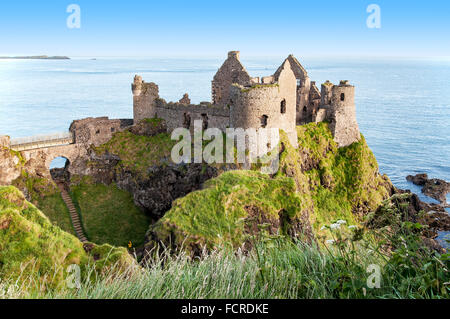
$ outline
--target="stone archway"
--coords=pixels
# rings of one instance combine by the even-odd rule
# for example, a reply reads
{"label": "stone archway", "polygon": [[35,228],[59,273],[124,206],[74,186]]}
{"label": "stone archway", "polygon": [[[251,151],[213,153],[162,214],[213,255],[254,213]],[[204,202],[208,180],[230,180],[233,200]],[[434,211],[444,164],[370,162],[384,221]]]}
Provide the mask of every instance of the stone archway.
{"label": "stone archway", "polygon": [[49,169],[50,175],[54,181],[61,182],[66,182],[70,181],[70,176],[69,167],[71,163],[69,159],[67,157],[63,156],[58,156],[60,157],[55,157],[51,162]]}

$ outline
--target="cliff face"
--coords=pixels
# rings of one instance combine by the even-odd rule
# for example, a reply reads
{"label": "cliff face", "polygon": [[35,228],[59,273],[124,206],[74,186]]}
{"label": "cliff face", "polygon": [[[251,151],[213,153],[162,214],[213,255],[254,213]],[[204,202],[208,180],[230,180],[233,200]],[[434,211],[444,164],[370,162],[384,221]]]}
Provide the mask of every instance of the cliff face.
{"label": "cliff face", "polygon": [[[249,245],[251,236],[282,236],[312,241],[328,235],[322,226],[344,219],[348,224],[357,224],[369,212],[373,211],[393,193],[393,187],[388,178],[379,174],[377,162],[362,136],[360,141],[339,149],[327,123],[311,124],[297,127],[298,149],[292,147],[287,136],[282,134],[280,146],[280,168],[274,176],[262,176],[256,172],[260,168],[255,165],[252,171],[237,171],[239,166],[227,166],[200,164],[174,165],[169,158],[174,143],[168,134],[162,132],[165,124],[158,121],[148,120],[147,127],[140,127],[116,133],[107,143],[90,149],[84,162],[76,165],[82,175],[92,176],[95,183],[114,184],[133,194],[134,202],[153,218],[154,223],[147,234],[147,249],[160,242],[178,249],[183,242],[188,242],[192,251],[198,251],[202,246],[212,247],[230,242],[234,246]],[[31,176],[22,176],[14,182],[21,188],[40,189],[41,181]],[[16,175],[13,168],[10,179]]]}
{"label": "cliff face", "polygon": [[150,250],[157,242],[176,249],[183,247],[196,253],[203,247],[210,248],[231,243],[233,247],[248,246],[251,238],[263,236],[281,236],[311,241],[327,235],[322,226],[344,219],[348,224],[358,224],[367,213],[376,209],[380,203],[392,194],[393,187],[387,176],[380,176],[375,158],[363,138],[357,143],[339,149],[326,123],[298,126],[298,139],[299,149],[295,149],[290,145],[286,136],[282,137],[280,157],[280,168],[277,174],[271,177],[250,171],[235,171],[222,174],[217,178],[207,182],[204,189],[190,194],[174,202],[173,207],[155,224],[149,229],[147,246]]}

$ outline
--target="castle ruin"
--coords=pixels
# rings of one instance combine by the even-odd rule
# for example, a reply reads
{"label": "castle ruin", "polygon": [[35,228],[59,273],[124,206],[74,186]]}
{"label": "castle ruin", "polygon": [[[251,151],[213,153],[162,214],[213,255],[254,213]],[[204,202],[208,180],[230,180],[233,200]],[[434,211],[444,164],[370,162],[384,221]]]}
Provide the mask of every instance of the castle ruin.
{"label": "castle ruin", "polygon": [[273,75],[260,78],[251,77],[240,61],[239,51],[231,51],[223,64],[216,73],[212,81],[212,101],[193,105],[186,93],[179,102],[167,102],[159,96],[159,87],[154,83],[147,83],[137,74],[132,85],[134,121],[135,124],[146,118],[161,118],[166,121],[169,132],[176,128],[181,127],[192,129],[195,120],[202,120],[204,129],[211,127],[218,128],[224,131],[228,128],[277,128],[286,132],[292,145],[297,147],[297,135],[296,126],[312,122],[329,121],[330,128],[339,147],[347,146],[360,139],[360,134],[356,118],[354,95],[355,88],[346,81],[341,81],[339,85],[334,85],[328,81],[323,84],[320,91],[300,63],[293,55],[289,55]]}

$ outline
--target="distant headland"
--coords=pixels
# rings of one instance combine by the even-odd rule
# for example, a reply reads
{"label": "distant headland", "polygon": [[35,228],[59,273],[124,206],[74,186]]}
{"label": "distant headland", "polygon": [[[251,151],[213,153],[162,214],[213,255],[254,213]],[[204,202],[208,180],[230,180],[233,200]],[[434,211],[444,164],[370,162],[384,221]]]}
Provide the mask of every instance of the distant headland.
{"label": "distant headland", "polygon": [[52,56],[42,55],[40,56],[25,56],[7,57],[0,57],[0,59],[30,59],[47,60],[70,60],[70,58],[66,56]]}

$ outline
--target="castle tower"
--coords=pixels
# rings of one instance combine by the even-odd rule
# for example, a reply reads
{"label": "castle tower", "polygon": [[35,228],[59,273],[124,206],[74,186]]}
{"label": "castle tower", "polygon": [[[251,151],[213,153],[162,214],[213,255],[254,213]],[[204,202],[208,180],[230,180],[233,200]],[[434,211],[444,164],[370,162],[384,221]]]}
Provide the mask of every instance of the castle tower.
{"label": "castle tower", "polygon": [[231,98],[233,102],[230,106],[230,123],[231,127],[244,129],[253,128],[257,129],[264,128],[275,128],[280,129],[286,132],[292,145],[297,148],[296,113],[296,78],[291,68],[288,60],[286,60],[277,76],[277,80],[270,83],[266,83],[253,86],[232,85]]}
{"label": "castle tower", "polygon": [[[313,112],[314,105],[310,103],[310,99],[311,83],[310,79],[306,70],[296,58],[291,54],[285,59],[290,63],[291,68],[294,73],[296,80],[297,93],[296,106],[296,124],[303,124],[309,121]],[[275,80],[277,79],[282,69],[283,65],[274,73]]]}
{"label": "castle tower", "polygon": [[321,85],[321,106],[331,105],[332,93],[332,89],[334,85],[328,80],[326,82]]}
{"label": "castle tower", "polygon": [[340,84],[332,87],[330,114],[330,128],[333,134],[335,142],[341,147],[347,146],[355,142],[360,140],[360,133],[356,117],[356,109],[354,100],[355,92],[355,87],[349,84],[348,81],[341,81]]}
{"label": "castle tower", "polygon": [[212,103],[216,105],[224,106],[231,103],[230,98],[230,89],[233,84],[237,84],[245,86],[252,84],[252,79],[240,61],[240,51],[229,51],[227,59],[219,69],[215,75],[212,82]]}
{"label": "castle tower", "polygon": [[158,86],[154,83],[147,83],[143,81],[141,76],[135,75],[134,81],[132,85],[133,99],[133,113],[134,123],[137,123],[142,120],[146,118],[154,118],[156,115],[156,110],[155,101],[159,96],[159,90]]}

